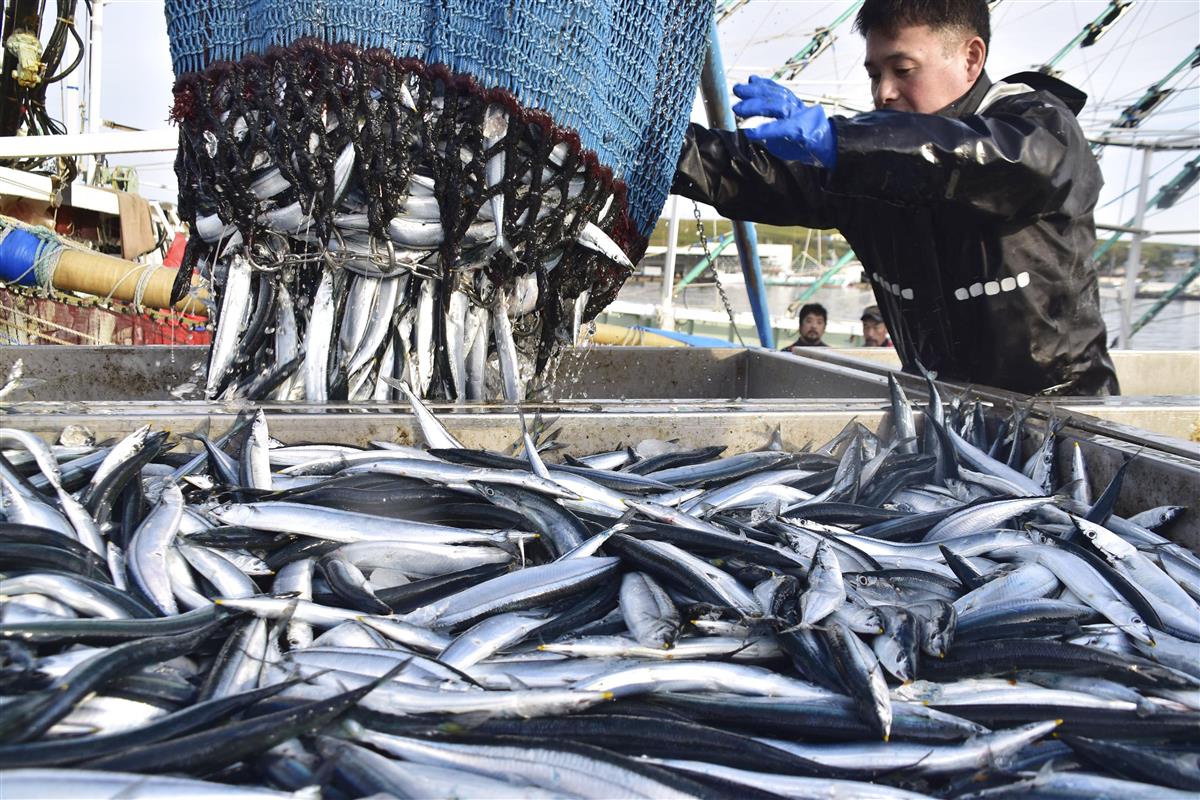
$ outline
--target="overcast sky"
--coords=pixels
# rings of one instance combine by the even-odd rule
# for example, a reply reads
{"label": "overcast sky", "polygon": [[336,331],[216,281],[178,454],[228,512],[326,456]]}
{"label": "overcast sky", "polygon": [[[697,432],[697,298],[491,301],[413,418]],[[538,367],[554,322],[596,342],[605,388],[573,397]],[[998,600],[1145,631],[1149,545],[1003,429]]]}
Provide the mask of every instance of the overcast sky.
{"label": "overcast sky", "polygon": [[[1194,0],[1141,0],[1093,47],[1075,50],[1060,63],[1064,79],[1082,88],[1091,98],[1080,119],[1088,133],[1097,133],[1190,53],[1200,40],[1200,4]],[[172,76],[162,0],[105,0],[104,21],[102,118],[140,128],[164,128],[171,101]],[[720,25],[722,48],[731,83],[745,79],[750,73],[769,74],[809,41],[815,28],[830,24],[850,3],[845,0],[751,0]],[[1108,5],[1104,0],[1002,0],[993,14],[993,36],[987,71],[994,79],[1044,63]],[[839,102],[858,109],[870,106],[861,39],[845,24],[837,30],[838,38],[792,85],[800,95],[827,98],[832,112]],[[1096,215],[1098,223],[1124,223],[1132,216],[1141,155],[1124,148],[1108,147],[1101,158],[1106,183]],[[1182,72],[1172,84],[1177,92],[1143,125],[1151,137],[1184,131],[1200,137],[1200,69]],[[145,195],[160,199],[174,199],[176,189],[168,153],[137,157],[114,157],[114,163],[138,163]],[[1174,208],[1150,215],[1146,227],[1160,231],[1200,228],[1200,188],[1194,186]],[[1198,152],[1155,152],[1152,163],[1151,195]],[[52,114],[76,104],[83,70],[69,77],[67,95],[47,97]],[[1200,243],[1198,235],[1153,240]]]}

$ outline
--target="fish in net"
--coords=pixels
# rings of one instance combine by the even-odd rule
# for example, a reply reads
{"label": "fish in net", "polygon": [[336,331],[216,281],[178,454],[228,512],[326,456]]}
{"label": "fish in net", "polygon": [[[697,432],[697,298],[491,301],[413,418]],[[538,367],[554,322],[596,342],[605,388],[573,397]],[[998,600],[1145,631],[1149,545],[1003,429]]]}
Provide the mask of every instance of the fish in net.
{"label": "fish in net", "polygon": [[[172,116],[182,130],[177,161],[181,213],[194,229],[176,287],[183,292],[196,268],[211,286],[215,327],[206,380],[207,397],[323,403],[395,400],[401,380],[426,399],[522,401],[563,347],[575,343],[580,328],[613,299],[647,243],[647,202],[631,208],[628,179],[637,173],[628,163],[617,174],[579,134],[507,89],[487,85],[474,74],[383,49],[305,38],[183,74],[177,79]],[[657,155],[672,164],[687,115],[682,116],[672,150]],[[696,12],[698,30],[706,15]]]}

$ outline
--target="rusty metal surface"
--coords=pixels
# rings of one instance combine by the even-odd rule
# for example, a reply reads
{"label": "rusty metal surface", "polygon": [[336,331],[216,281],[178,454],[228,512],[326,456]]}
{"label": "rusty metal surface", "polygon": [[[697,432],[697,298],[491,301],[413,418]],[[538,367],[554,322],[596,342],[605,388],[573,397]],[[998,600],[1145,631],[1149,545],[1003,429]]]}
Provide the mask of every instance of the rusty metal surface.
{"label": "rusty metal surface", "polygon": [[[1200,420],[1200,396],[1119,397],[1053,397],[1033,398],[990,387],[967,386],[953,381],[937,381],[943,400],[962,394],[981,399],[999,409],[1007,409],[1032,402],[1032,418],[1043,420],[1054,418],[1066,420],[1073,426],[1096,435],[1109,436],[1143,447],[1154,448],[1186,458],[1200,459],[1200,443],[1187,440]],[[788,354],[783,357],[811,363],[818,363],[873,375],[885,380],[889,371],[896,376],[911,398],[927,399],[926,382],[920,377],[892,371],[887,367],[837,352],[828,353],[819,348],[809,348],[799,355]]]}
{"label": "rusty metal surface", "polygon": [[1200,509],[1195,507],[1200,493],[1200,470],[1196,461],[1167,453],[1135,447],[1124,441],[1066,429],[1062,434],[1056,450],[1056,463],[1060,477],[1069,474],[1073,445],[1078,442],[1083,453],[1093,497],[1099,496],[1123,462],[1130,461],[1115,510],[1118,515],[1126,516],[1161,505],[1190,505],[1189,510],[1159,533],[1199,553],[1200,550]]}
{"label": "rusty metal surface", "polygon": [[104,347],[37,345],[33,346],[0,346],[0,380],[19,358],[24,363],[24,377],[41,382],[21,391],[21,399],[46,401],[172,400],[172,391],[195,380],[207,359],[207,346],[172,346]]}
{"label": "rusty metal surface", "polygon": [[[886,382],[877,376],[841,367],[801,362],[768,351],[737,349],[609,347],[568,349],[541,386],[535,386],[536,395],[544,398],[615,400],[621,399],[690,400],[751,398],[794,399],[829,398],[886,398]],[[4,346],[0,348],[0,375],[6,374],[18,357],[24,361],[26,376],[43,382],[28,390],[27,399],[49,401],[169,400],[197,397],[196,377],[205,363],[207,347],[164,347]]]}
{"label": "rusty metal surface", "polygon": [[[786,446],[798,448],[832,439],[852,417],[872,427],[880,423],[883,413],[878,404],[832,404],[819,402],[789,411],[751,405],[732,407],[714,404],[706,407],[653,404],[598,410],[591,404],[554,405],[540,410],[560,430],[555,438],[576,454],[612,449],[650,438],[673,439],[690,448],[721,442],[734,453],[764,446],[777,426]],[[66,425],[83,425],[100,439],[125,435],[144,423],[179,434],[194,432],[216,435],[230,427],[241,408],[200,403],[73,403],[69,404],[22,404],[18,413],[5,416],[5,425],[29,430],[52,442]],[[366,410],[345,406],[265,406],[272,436],[288,443],[335,442],[363,446],[380,439],[412,444],[421,441],[413,417],[406,409],[388,407]],[[514,409],[500,406],[481,412],[433,406],[441,421],[468,446],[504,450],[520,438],[520,420]],[[521,407],[526,416],[540,411],[535,404]],[[184,439],[179,446],[195,450],[196,444]]]}

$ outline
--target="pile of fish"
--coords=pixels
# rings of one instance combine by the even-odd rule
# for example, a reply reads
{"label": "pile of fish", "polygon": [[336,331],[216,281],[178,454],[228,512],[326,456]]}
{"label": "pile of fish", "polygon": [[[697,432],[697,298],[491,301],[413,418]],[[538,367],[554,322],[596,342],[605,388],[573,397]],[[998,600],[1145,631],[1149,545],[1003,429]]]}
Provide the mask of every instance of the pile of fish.
{"label": "pile of fish", "polygon": [[1183,511],[1165,506],[1124,518],[1113,513],[1124,470],[1094,499],[1082,459],[1060,480],[1054,473],[1055,428],[1038,448],[1021,411],[992,431],[978,406],[932,398],[918,431],[912,405],[893,381],[892,414],[878,433],[853,423],[823,447],[786,449],[776,436],[759,451],[731,454],[659,441],[625,442],[605,453],[557,453],[545,428],[526,431],[506,454],[465,448],[403,383],[427,446],[280,443],[260,410],[190,454],[165,432],[141,428],[117,442],[95,443],[74,428],[52,447],[20,429],[0,429],[5,522],[0,525],[0,793],[5,797],[694,797],[891,798],[934,797],[1183,798],[1200,789],[1200,558],[1155,532]]}
{"label": "pile of fish", "polygon": [[[623,191],[572,135],[499,93],[484,93],[408,64],[381,68],[351,58],[338,66],[336,87],[310,86],[297,76],[329,70],[325,56],[307,53],[300,68],[243,65],[203,98],[193,94],[188,104],[210,103],[206,110],[183,121],[184,207],[196,235],[192,253],[213,289],[215,330],[207,374],[206,397],[329,402],[399,399],[390,381],[404,379],[423,397],[454,400],[520,399],[563,344],[575,344],[580,325],[613,297],[632,266],[623,247],[632,248]],[[274,85],[275,89],[246,103],[251,86]]]}

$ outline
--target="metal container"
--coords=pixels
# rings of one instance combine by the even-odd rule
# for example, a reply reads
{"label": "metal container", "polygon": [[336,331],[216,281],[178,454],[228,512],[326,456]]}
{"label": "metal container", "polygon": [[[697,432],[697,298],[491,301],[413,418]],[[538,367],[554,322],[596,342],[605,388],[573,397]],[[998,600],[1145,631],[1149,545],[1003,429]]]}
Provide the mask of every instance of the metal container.
{"label": "metal container", "polygon": [[[853,418],[874,429],[882,423],[888,406],[887,371],[758,350],[592,348],[569,352],[547,383],[545,394],[559,399],[526,403],[523,411],[556,418],[557,439],[577,454],[606,450],[648,438],[675,439],[687,446],[723,444],[733,453],[762,447],[776,427],[789,449],[829,440]],[[193,394],[204,356],[203,348],[0,347],[0,370],[7,370],[18,356],[24,360],[26,377],[45,381],[23,392],[27,398],[7,405],[5,423],[54,440],[67,424],[83,425],[100,438],[122,435],[145,423],[180,434],[190,432],[220,433],[232,423],[244,405],[175,399]],[[1097,417],[1100,404],[1046,399],[1032,402],[1030,427],[1036,431],[1053,417],[1066,422],[1057,440],[1060,469],[1067,469],[1075,442],[1082,448],[1095,494],[1102,490],[1118,467],[1132,457],[1117,513],[1130,513],[1159,505],[1192,503],[1200,486],[1200,445]],[[411,444],[420,437],[406,405],[316,405],[267,405],[272,435],[285,442],[339,442],[360,445],[379,439]],[[514,407],[502,405],[433,406],[447,426],[469,446],[504,451],[518,440],[521,428]],[[1013,405],[1031,403],[1029,397],[944,384],[940,390],[945,400],[961,390],[990,403],[989,422],[996,425]],[[1200,522],[1189,512],[1165,533],[1193,549],[1200,548]],[[924,380],[898,375],[910,397],[925,401]]]}
{"label": "metal container", "polygon": [[[597,400],[646,399],[663,400],[736,399],[887,398],[886,379],[851,368],[799,361],[769,351],[738,349],[594,347],[568,350],[546,378],[546,384],[534,387],[535,396],[569,400]],[[26,391],[26,398],[45,401],[158,400],[199,398],[204,386],[195,379],[203,372],[208,348],[158,346],[116,347],[4,346],[0,348],[0,374],[6,373],[19,357],[24,363],[26,376],[42,382]]]}
{"label": "metal container", "polygon": [[[1142,435],[1156,434],[1166,439],[1189,440],[1200,433],[1200,375],[1194,382],[1190,373],[1196,369],[1196,359],[1177,352],[1137,354],[1155,366],[1143,368],[1138,380],[1128,382],[1135,388],[1118,397],[1063,397],[1041,398],[1038,403],[1042,407],[1114,423],[1114,430],[1120,427],[1141,429]],[[889,349],[836,350],[825,348],[807,348],[791,356],[807,363],[817,362],[855,372],[886,378],[887,373],[896,371],[894,352]],[[1164,389],[1160,395],[1137,394],[1136,389],[1146,389],[1150,383],[1144,372],[1150,368],[1168,373],[1159,383]],[[983,389],[988,395],[1004,402],[1028,402],[1029,398],[1001,390]],[[971,387],[951,383],[964,392]],[[921,385],[921,380],[914,377],[909,381]],[[1128,362],[1131,354],[1125,353],[1122,360]],[[1122,389],[1126,390],[1126,381],[1122,378]]]}

